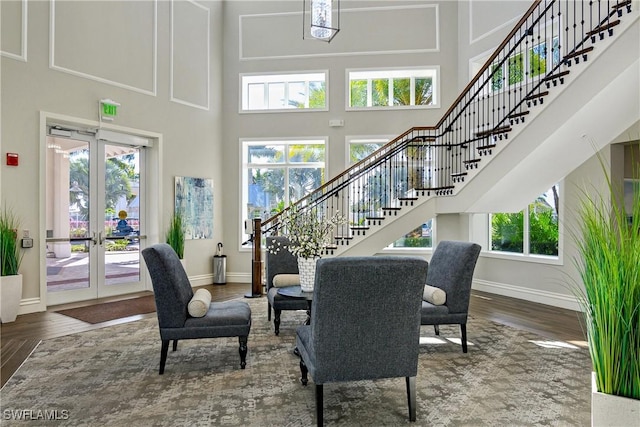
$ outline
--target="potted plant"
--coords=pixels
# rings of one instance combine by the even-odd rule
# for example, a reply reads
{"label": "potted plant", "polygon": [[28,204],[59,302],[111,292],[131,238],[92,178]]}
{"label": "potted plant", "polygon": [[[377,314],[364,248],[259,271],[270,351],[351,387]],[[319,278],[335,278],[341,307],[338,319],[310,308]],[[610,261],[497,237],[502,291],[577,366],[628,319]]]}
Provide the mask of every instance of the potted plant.
{"label": "potted plant", "polygon": [[303,291],[312,292],[315,278],[315,266],[317,261],[322,255],[327,246],[331,243],[331,235],[335,227],[346,222],[345,218],[338,212],[331,216],[325,215],[314,209],[300,209],[294,204],[284,214],[281,226],[289,240],[290,244],[285,247],[266,248],[272,253],[276,253],[282,249],[286,249],[297,257],[301,287]]}
{"label": "potted plant", "polygon": [[0,321],[3,323],[12,322],[16,320],[22,294],[22,276],[19,272],[22,256],[17,239],[17,233],[19,226],[19,221],[16,215],[5,206],[0,213],[0,293],[2,297],[2,301],[0,307]]}
{"label": "potted plant", "polygon": [[166,233],[166,243],[170,245],[184,264],[184,253],[185,235],[186,231],[184,217],[181,211],[176,211],[171,217],[168,229]]}
{"label": "potted plant", "polygon": [[627,213],[620,193],[613,185],[609,176],[605,173],[606,180],[611,200],[606,199],[601,195],[592,196],[584,192],[579,217],[581,221],[576,238],[578,253],[576,262],[584,287],[580,289],[577,296],[586,317],[586,327],[593,370],[592,425],[636,425],[640,419],[640,195],[637,190],[633,196],[632,211]]}

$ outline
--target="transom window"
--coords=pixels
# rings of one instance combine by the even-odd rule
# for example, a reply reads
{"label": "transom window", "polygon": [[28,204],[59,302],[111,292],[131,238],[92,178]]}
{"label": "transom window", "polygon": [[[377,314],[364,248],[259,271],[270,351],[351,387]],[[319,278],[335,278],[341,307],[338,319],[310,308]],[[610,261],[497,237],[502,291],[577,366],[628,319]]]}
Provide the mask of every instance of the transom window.
{"label": "transom window", "polygon": [[267,75],[241,75],[241,112],[275,111],[282,110],[288,111],[303,110],[327,110],[326,91],[327,72],[314,72],[310,73],[275,74]]}
{"label": "transom window", "polygon": [[413,69],[359,70],[348,70],[348,91],[349,95],[347,109],[414,108],[439,107],[438,80],[439,67],[426,67]]}
{"label": "transom window", "polygon": [[[323,184],[325,179],[326,139],[293,139],[291,140],[246,140],[242,142],[243,158],[242,185],[242,221],[257,218],[265,219],[281,211],[290,204],[302,198]],[[243,234],[243,242],[250,237]]]}

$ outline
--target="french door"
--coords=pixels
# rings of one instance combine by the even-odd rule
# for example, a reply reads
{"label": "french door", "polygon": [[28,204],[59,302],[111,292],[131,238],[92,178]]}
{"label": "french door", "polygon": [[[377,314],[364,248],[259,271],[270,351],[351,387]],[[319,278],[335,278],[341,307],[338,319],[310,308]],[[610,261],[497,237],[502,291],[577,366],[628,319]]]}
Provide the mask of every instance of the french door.
{"label": "french door", "polygon": [[108,140],[99,131],[68,129],[58,126],[48,128],[46,164],[46,223],[47,305],[86,300],[141,291],[145,289],[144,276],[140,270],[140,255],[145,236],[145,172],[145,144],[139,144],[140,138],[108,132]]}

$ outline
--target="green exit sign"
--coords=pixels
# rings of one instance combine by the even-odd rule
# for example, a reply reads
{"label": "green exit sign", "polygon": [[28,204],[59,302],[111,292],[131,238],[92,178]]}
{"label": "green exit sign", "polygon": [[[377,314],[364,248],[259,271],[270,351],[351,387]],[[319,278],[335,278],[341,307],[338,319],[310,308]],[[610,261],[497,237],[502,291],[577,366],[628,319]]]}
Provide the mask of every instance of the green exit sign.
{"label": "green exit sign", "polygon": [[115,117],[117,114],[117,105],[105,103],[103,103],[102,106],[102,112],[103,116],[110,117]]}

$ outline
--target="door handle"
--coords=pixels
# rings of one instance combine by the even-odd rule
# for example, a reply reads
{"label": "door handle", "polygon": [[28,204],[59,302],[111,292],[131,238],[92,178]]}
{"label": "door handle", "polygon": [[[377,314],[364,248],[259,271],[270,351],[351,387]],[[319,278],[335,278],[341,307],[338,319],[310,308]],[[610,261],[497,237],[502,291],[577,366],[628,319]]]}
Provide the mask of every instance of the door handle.
{"label": "door handle", "polygon": [[96,232],[93,232],[93,237],[91,239],[92,242],[95,246],[97,243]]}
{"label": "door handle", "polygon": [[103,245],[104,244],[104,240],[102,235],[102,231],[101,231],[99,232],[98,233],[98,243],[99,245]]}

